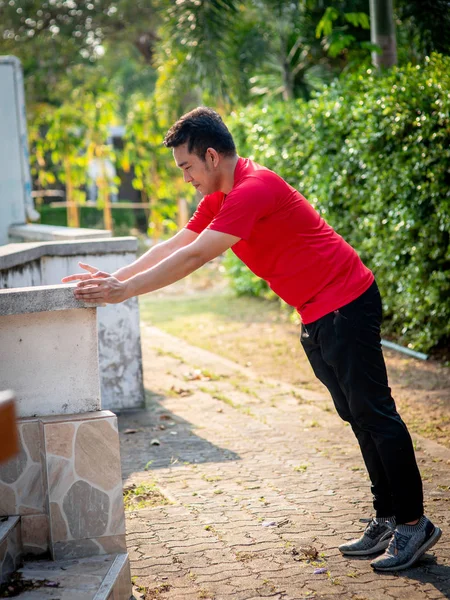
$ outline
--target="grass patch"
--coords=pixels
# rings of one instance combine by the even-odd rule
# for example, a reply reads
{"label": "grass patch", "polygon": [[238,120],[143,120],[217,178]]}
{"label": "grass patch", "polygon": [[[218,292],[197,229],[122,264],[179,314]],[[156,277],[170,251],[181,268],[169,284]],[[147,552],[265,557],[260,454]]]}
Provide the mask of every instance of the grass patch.
{"label": "grass patch", "polygon": [[123,494],[125,511],[134,511],[155,506],[166,505],[171,503],[162,493],[154,482],[138,484],[133,484],[124,488]]}
{"label": "grass patch", "polygon": [[138,587],[138,591],[144,593],[145,600],[157,600],[161,598],[161,594],[165,593],[170,591],[172,587],[170,584],[161,584],[153,588]]}
{"label": "grass patch", "polygon": [[308,466],[309,465],[301,464],[303,465],[294,466],[293,469],[294,471],[299,472],[305,472],[307,470]]}
{"label": "grass patch", "polygon": [[204,481],[211,482],[217,482],[222,480],[222,478],[218,476],[208,476],[205,474],[204,473],[201,477]]}
{"label": "grass patch", "polygon": [[[161,296],[154,294],[139,297],[140,315],[142,320],[186,341],[216,354],[219,348],[221,356],[232,360],[243,366],[249,366],[261,376],[279,378],[282,371],[284,380],[296,384],[311,380],[314,389],[320,389],[321,384],[315,381],[310,366],[304,357],[299,340],[299,327],[289,322],[289,313],[280,309],[279,303],[258,298],[236,297],[229,291],[223,289],[217,292],[196,293]],[[222,377],[212,373],[205,373],[213,381]],[[242,389],[246,394],[252,390]]]}
{"label": "grass patch", "polygon": [[156,352],[158,356],[167,356],[175,359],[181,362],[181,363],[185,363],[184,359],[179,355],[171,351],[166,351],[159,348],[156,351]]}

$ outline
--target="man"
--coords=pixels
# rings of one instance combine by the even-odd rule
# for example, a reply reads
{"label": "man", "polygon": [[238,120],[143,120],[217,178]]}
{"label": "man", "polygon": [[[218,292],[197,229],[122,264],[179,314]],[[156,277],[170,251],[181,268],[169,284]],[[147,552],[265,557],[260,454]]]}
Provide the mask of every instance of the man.
{"label": "man", "polygon": [[302,319],[301,342],[316,375],[329,389],[339,416],[350,423],[359,443],[371,481],[376,517],[370,522],[361,538],[340,546],[341,552],[348,555],[368,556],[386,550],[384,554],[372,561],[371,566],[380,571],[394,571],[411,567],[422,554],[436,543],[442,532],[423,515],[422,484],[410,436],[395,407],[388,384],[380,340],[381,300],[373,274],[361,261],[356,253],[319,215],[298,192],[273,172],[237,155],[232,136],[217,113],[208,108],[200,107],[183,116],[167,133],[164,144],[172,149],[176,164],[183,171],[184,179],[204,196],[194,215],[185,228],[169,240],[154,247],[133,263],[110,275],[80,263],[89,273],[65,277],[63,281],[81,280],[75,291],[76,297],[84,301],[114,303],[161,288],[181,279],[230,248],[256,274],[265,280],[280,297],[298,310]]}

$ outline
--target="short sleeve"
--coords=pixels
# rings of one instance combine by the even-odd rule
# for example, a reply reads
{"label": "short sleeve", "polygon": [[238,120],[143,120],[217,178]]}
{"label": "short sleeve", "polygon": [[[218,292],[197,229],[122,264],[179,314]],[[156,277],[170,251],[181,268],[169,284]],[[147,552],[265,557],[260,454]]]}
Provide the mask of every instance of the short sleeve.
{"label": "short sleeve", "polygon": [[224,194],[221,192],[215,192],[204,197],[200,202],[194,214],[186,225],[186,228],[199,234],[210,225],[214,218],[220,210],[224,199]]}
{"label": "short sleeve", "polygon": [[243,181],[227,195],[219,212],[212,220],[209,226],[210,229],[235,236],[245,240],[249,238],[256,222],[272,213],[275,209],[276,205],[276,195],[265,182],[257,177],[248,177]]}

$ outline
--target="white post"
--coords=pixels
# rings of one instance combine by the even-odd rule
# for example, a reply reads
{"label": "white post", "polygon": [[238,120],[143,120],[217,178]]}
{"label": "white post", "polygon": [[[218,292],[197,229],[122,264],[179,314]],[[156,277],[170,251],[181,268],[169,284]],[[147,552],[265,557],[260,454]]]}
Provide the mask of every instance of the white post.
{"label": "white post", "polygon": [[24,91],[22,70],[20,61],[15,56],[1,56],[0,61],[0,204],[0,245],[8,243],[8,230],[10,225],[25,223],[27,218],[37,220],[39,216],[35,209],[31,195],[31,178],[30,174]]}

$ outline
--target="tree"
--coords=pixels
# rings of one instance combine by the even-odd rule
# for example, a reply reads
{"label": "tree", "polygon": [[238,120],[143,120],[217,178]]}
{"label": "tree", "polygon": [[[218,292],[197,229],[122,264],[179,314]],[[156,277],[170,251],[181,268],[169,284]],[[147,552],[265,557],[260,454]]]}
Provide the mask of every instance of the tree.
{"label": "tree", "polygon": [[29,102],[48,102],[59,105],[66,94],[60,90],[63,81],[71,78],[72,71],[82,72],[86,76],[100,64],[109,46],[117,57],[125,55],[132,59],[133,49],[145,65],[151,66],[158,38],[157,30],[161,20],[161,0],[11,0],[0,0],[0,54],[14,54],[22,61]]}
{"label": "tree", "polygon": [[85,196],[81,189],[85,178],[87,162],[85,152],[85,137],[88,127],[85,113],[82,106],[78,103],[68,103],[55,110],[43,109],[33,123],[29,130],[32,152],[30,152],[32,173],[44,187],[49,183],[55,183],[55,173],[58,178],[66,186],[67,220],[68,226],[79,227],[78,209],[75,203],[83,203]]}
{"label": "tree", "polygon": [[149,233],[156,240],[160,238],[165,229],[170,231],[176,229],[177,211],[182,208],[183,203],[179,202],[180,198],[191,198],[194,193],[193,188],[189,189],[184,182],[181,172],[169,158],[169,152],[161,143],[170,124],[158,111],[155,98],[137,100],[131,108],[127,118],[125,136],[125,145],[122,160],[122,168],[128,172],[133,165],[134,176],[133,185],[136,189],[141,191],[142,200],[148,202],[150,211]]}
{"label": "tree", "polygon": [[381,53],[376,51],[372,53],[372,58],[374,66],[379,67],[390,67],[397,64],[397,53],[393,6],[392,0],[370,0],[371,30],[371,41],[381,49]]}
{"label": "tree", "polygon": [[[296,97],[309,98],[311,90],[330,80],[347,66],[354,50],[367,57],[369,50],[363,46],[368,40],[369,23],[364,0],[340,0],[336,2],[317,0],[290,1],[280,0],[252,0],[246,3],[239,3],[234,0],[198,0],[194,2],[172,2],[159,32],[162,42],[157,54],[159,78],[157,86],[163,92],[170,90],[162,104],[169,106],[171,96],[186,109],[200,101],[212,101],[217,105],[226,107],[244,104],[269,96],[289,100]],[[316,31],[321,22],[327,23],[336,20],[332,31]],[[336,5],[338,10],[326,11],[327,5]],[[188,93],[176,93],[181,89]]]}
{"label": "tree", "polygon": [[395,7],[395,12],[400,22],[399,33],[400,45],[404,46],[407,52],[406,60],[412,59],[418,62],[422,60],[424,56],[428,56],[433,52],[438,52],[445,55],[450,55],[450,4],[448,0],[396,0]]}

